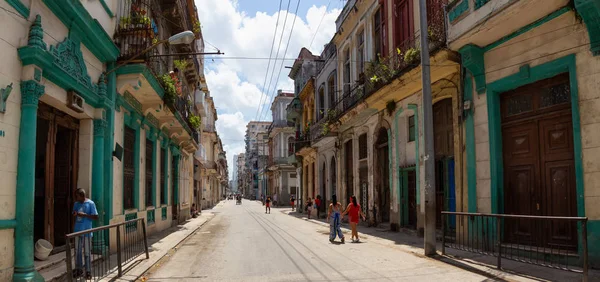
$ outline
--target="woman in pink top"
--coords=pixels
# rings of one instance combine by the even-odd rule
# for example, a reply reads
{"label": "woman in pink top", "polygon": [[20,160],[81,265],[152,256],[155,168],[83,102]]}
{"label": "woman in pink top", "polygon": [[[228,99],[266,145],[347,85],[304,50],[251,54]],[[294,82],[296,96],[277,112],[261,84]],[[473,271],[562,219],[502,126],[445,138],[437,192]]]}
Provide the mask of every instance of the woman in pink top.
{"label": "woman in pink top", "polygon": [[[365,221],[365,216],[360,207],[355,196],[350,197],[350,203],[347,207],[347,208],[342,215],[342,217],[347,214],[349,215],[349,219],[352,232],[352,242],[360,242],[357,230],[357,225],[359,221],[359,216],[362,217],[363,221]],[[356,240],[354,239],[356,236]]]}

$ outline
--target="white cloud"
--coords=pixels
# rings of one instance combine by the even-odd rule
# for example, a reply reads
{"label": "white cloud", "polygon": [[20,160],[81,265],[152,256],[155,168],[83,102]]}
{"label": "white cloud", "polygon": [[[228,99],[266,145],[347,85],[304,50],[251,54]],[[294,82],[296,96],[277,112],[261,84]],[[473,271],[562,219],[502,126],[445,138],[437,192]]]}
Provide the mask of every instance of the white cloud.
{"label": "white cloud", "polygon": [[[293,90],[293,83],[287,76],[290,69],[282,68],[282,60],[277,60],[274,68],[272,60],[269,70],[275,70],[270,88],[266,89],[269,85],[269,80],[264,84],[269,59],[248,60],[218,59],[207,59],[205,63],[207,83],[219,113],[217,124],[219,134],[222,138],[231,172],[233,163],[233,155],[244,151],[245,145],[243,141],[247,122],[256,119],[258,106],[263,106],[267,110],[271,101],[262,96],[263,87],[269,96],[278,89]],[[250,15],[238,10],[237,0],[196,0],[204,39],[225,53],[224,57],[237,57],[268,58],[279,11],[272,14],[261,12]],[[325,5],[318,7],[313,5],[308,10],[306,15],[297,16],[284,10],[280,12],[278,29],[275,39],[275,46],[271,57],[275,57],[279,46],[279,58],[283,57],[294,20],[293,32],[285,58],[296,58],[302,46],[308,48],[318,27],[311,50],[315,54],[319,54],[325,44],[329,42],[335,31],[335,21],[340,11],[339,9],[329,10],[323,18],[326,9]],[[279,41],[286,14],[288,15],[280,47]],[[259,119],[270,119],[270,113],[263,113]],[[294,61],[283,61],[283,66],[290,66]],[[209,44],[205,44],[208,52],[211,48]],[[295,8],[295,3],[291,4],[290,10]],[[271,77],[270,72],[267,79]]]}

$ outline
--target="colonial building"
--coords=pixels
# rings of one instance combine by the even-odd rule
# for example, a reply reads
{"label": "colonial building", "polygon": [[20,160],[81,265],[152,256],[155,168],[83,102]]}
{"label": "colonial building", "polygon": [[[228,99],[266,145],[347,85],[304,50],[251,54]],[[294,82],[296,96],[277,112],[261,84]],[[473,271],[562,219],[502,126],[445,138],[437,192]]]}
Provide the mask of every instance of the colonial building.
{"label": "colonial building", "polygon": [[259,171],[262,176],[266,168],[268,152],[268,137],[267,132],[270,122],[250,121],[246,127],[245,144],[246,142],[245,161],[245,167],[248,193],[245,193],[246,197],[253,199],[260,199],[260,197],[266,193],[266,177],[261,186],[259,183]]}
{"label": "colonial building", "polygon": [[268,195],[277,195],[278,205],[283,202],[287,204],[291,195],[296,195],[297,192],[295,167],[291,163],[290,155],[295,160],[294,154],[295,132],[295,128],[288,123],[286,116],[286,108],[294,97],[294,93],[287,93],[279,90],[271,105],[272,122],[268,130],[269,157],[268,170],[270,174],[270,180],[268,186]]}
{"label": "colonial building", "polygon": [[[463,0],[453,2],[448,8],[448,47],[460,53],[462,59],[463,97],[458,108],[464,108],[464,139],[465,148],[463,172],[466,178],[462,185],[464,192],[464,210],[471,212],[572,217],[588,217],[587,237],[591,265],[600,267],[600,164],[599,122],[597,113],[600,106],[600,93],[597,86],[600,69],[600,26],[598,22],[600,7],[597,1],[575,0],[535,1],[477,1]],[[554,228],[541,230],[525,226],[506,225],[504,231],[508,241],[525,236],[546,247],[561,246],[563,250],[581,252],[581,228],[558,222]],[[521,240],[530,244],[535,244],[530,240]]]}
{"label": "colonial building", "polygon": [[[0,47],[4,56],[0,71],[0,180],[0,201],[5,208],[0,210],[0,247],[4,252],[0,259],[0,281],[26,281],[42,279],[34,269],[33,248],[35,240],[44,239],[54,245],[54,253],[64,251],[65,235],[72,232],[74,226],[64,218],[70,218],[74,191],[82,187],[96,204],[100,217],[94,224],[103,225],[138,218],[146,218],[148,234],[165,229],[188,218],[195,193],[194,156],[200,145],[199,129],[203,115],[193,107],[198,91],[206,91],[202,57],[193,55],[174,58],[169,54],[202,52],[202,35],[194,1],[188,0],[171,2],[157,1],[63,1],[17,0],[0,2],[0,17],[3,23]],[[117,235],[113,232],[108,240],[99,244],[115,249]],[[176,34],[184,35],[173,41],[166,40]]]}

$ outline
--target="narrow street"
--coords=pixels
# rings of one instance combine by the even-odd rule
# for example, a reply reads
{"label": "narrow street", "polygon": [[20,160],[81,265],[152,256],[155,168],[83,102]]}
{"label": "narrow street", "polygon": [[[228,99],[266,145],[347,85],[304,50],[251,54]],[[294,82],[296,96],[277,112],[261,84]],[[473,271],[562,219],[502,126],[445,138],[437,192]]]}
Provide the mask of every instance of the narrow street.
{"label": "narrow street", "polygon": [[333,244],[328,241],[328,231],[326,227],[285,214],[289,209],[272,209],[271,214],[265,214],[263,206],[259,202],[245,200],[241,206],[232,201],[223,202],[213,210],[215,217],[187,239],[169,259],[151,269],[146,273],[147,281],[343,281],[482,281],[486,278],[432,259],[424,258],[378,243],[378,239],[370,237],[358,243]]}

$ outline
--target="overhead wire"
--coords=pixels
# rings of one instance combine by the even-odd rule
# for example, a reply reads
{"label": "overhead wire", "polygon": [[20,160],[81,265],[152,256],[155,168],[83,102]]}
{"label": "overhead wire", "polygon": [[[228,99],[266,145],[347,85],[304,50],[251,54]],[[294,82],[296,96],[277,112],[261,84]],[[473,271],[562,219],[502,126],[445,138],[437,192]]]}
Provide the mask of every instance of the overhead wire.
{"label": "overhead wire", "polygon": [[[258,105],[257,111],[255,115],[255,120],[258,115],[260,106],[262,102],[264,94],[264,90],[269,71],[271,58],[275,40],[279,23],[279,19],[281,12],[281,10],[282,0],[280,0],[276,24],[275,28],[271,45],[271,48],[269,56],[269,61],[267,67],[267,69],[262,87],[261,96],[259,100],[259,107]],[[288,7],[289,9],[289,5],[288,3]]]}
{"label": "overhead wire", "polygon": [[269,84],[268,84],[264,102],[263,101],[259,101],[258,109],[259,113],[255,118],[255,120],[260,120],[264,106],[263,104],[268,101],[267,100],[268,96],[269,98],[269,91],[275,71],[275,68],[277,63],[277,59],[279,55],[281,45],[285,30],[285,27],[287,23],[287,18],[289,14],[289,8],[292,0],[288,0],[288,3],[284,20],[284,25],[283,25],[278,45],[274,63],[273,65],[273,69],[271,72],[271,76],[269,79]]}
{"label": "overhead wire", "polygon": [[[294,13],[294,17],[291,28],[289,37],[286,46],[283,57],[285,57],[287,53],[291,40],[293,33],[296,20],[298,18],[297,14],[301,0],[298,0],[298,2]],[[284,62],[282,60],[279,73],[277,78],[276,83],[274,86],[273,92],[271,95],[271,97],[275,96],[274,95],[277,91],[277,83],[279,80],[281,73],[283,69]],[[273,98],[270,98],[269,100],[270,102]],[[267,112],[268,114],[268,111],[266,111],[265,115],[265,117]]]}

